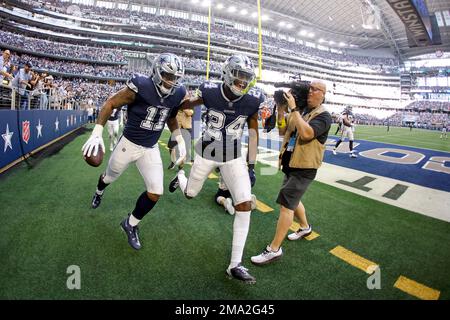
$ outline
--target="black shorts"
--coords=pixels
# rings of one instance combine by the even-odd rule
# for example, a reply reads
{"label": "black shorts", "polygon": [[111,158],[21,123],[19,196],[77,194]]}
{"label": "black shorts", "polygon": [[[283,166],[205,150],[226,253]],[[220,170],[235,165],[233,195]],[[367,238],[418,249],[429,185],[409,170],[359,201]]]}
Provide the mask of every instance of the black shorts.
{"label": "black shorts", "polygon": [[313,179],[305,178],[300,171],[294,171],[285,175],[283,181],[282,186],[277,199],[276,202],[291,210],[295,210],[298,206],[301,199],[303,195],[306,191]]}

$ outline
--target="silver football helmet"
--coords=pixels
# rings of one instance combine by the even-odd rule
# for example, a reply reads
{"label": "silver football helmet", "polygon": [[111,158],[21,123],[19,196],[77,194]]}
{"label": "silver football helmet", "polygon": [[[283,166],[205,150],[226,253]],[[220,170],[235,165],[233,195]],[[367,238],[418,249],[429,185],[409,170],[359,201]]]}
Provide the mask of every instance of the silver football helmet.
{"label": "silver football helmet", "polygon": [[170,53],[162,53],[155,58],[152,65],[152,79],[154,83],[158,88],[162,94],[167,95],[172,94],[176,88],[180,86],[180,81],[184,75],[185,69],[182,61],[177,55]]}
{"label": "silver football helmet", "polygon": [[240,55],[234,55],[228,58],[224,63],[222,69],[222,77],[225,84],[230,88],[231,92],[237,96],[241,96],[247,93],[248,91],[254,84],[256,77],[253,64],[247,56],[239,54]]}

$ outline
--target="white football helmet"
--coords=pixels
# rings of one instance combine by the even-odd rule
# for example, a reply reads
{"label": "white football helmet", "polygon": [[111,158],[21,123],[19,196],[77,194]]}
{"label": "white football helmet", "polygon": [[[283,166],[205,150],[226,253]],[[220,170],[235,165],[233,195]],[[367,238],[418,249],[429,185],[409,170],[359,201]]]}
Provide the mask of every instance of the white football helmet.
{"label": "white football helmet", "polygon": [[152,79],[154,83],[158,88],[162,94],[169,95],[173,93],[175,89],[180,86],[180,81],[184,75],[185,69],[182,61],[177,55],[170,53],[162,53],[155,58],[152,65]]}
{"label": "white football helmet", "polygon": [[247,93],[250,88],[254,85],[254,81],[256,77],[253,64],[247,56],[239,54],[240,55],[234,55],[228,58],[224,63],[222,69],[222,77],[224,82],[236,96],[241,96]]}

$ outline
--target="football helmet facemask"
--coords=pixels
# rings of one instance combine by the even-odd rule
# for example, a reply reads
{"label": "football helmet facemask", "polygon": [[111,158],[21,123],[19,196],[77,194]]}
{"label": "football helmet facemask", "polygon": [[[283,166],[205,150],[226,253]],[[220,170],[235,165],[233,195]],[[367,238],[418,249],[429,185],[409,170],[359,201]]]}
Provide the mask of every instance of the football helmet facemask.
{"label": "football helmet facemask", "polygon": [[256,77],[253,64],[249,58],[244,55],[233,55],[227,59],[223,65],[222,70],[222,79],[226,85],[230,88],[231,92],[237,96],[241,96],[247,93],[251,87],[255,84]]}
{"label": "football helmet facemask", "polygon": [[183,64],[182,60],[176,55],[169,53],[164,53],[157,56],[154,60],[152,67],[152,79],[154,83],[163,95],[169,95],[173,93],[175,89],[180,86],[180,81],[184,75],[185,70]]}
{"label": "football helmet facemask", "polygon": [[348,115],[352,115],[352,108],[351,106],[347,106],[347,108],[346,106],[342,114]]}

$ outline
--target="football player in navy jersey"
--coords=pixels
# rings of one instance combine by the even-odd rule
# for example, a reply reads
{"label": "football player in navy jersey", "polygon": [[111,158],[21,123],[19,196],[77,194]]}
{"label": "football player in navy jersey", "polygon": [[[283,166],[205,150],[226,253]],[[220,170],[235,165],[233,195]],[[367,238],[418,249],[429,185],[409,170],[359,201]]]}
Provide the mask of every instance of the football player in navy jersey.
{"label": "football player in navy jersey", "polygon": [[113,109],[111,115],[108,120],[107,122],[108,126],[108,131],[110,142],[110,151],[112,152],[116,145],[117,145],[119,134],[119,116],[120,110],[118,109]]}
{"label": "football player in navy jersey", "polygon": [[181,103],[187,99],[186,88],[178,83],[185,73],[181,58],[171,53],[163,53],[156,57],[153,63],[151,76],[135,75],[127,82],[126,86],[106,101],[102,109],[92,134],[82,149],[84,155],[96,154],[99,148],[105,149],[102,137],[103,126],[111,115],[114,109],[127,105],[128,118],[122,135],[110,158],[106,171],[99,177],[97,188],[92,201],[92,208],[97,208],[100,204],[105,188],[122,174],[130,163],[135,163],[143,178],[146,186],[146,191],[139,196],[134,209],[121,223],[122,228],[128,236],[128,241],[132,248],[137,250],[141,248],[137,225],[154,206],[163,193],[163,167],[159,149],[158,141],[166,122],[178,144],[179,156],[177,163],[182,163],[186,154],[184,141],[179,131],[176,116]]}
{"label": "football player in navy jersey", "polygon": [[342,122],[342,129],[341,136],[335,145],[335,146],[332,151],[334,155],[338,155],[336,151],[338,147],[347,136],[349,140],[350,157],[353,158],[357,158],[357,154],[356,156],[355,151],[353,148],[354,140],[354,117],[352,112],[352,108],[353,107],[349,106],[344,109],[344,110],[340,119],[340,122]]}
{"label": "football player in navy jersey", "polygon": [[[260,90],[252,86],[255,81],[254,67],[249,58],[243,55],[233,55],[226,60],[223,66],[222,73],[223,83],[206,82],[200,85],[198,97],[189,100],[184,103],[182,108],[189,108],[203,104],[206,108],[206,125],[202,136],[195,145],[196,154],[189,178],[187,179],[183,170],[179,171],[177,175],[170,183],[169,191],[173,192],[179,187],[188,198],[193,198],[199,193],[209,174],[216,168],[220,168],[221,175],[231,194],[235,209],[231,260],[226,272],[228,276],[248,283],[255,283],[256,280],[241,263],[246,240],[249,229],[251,208],[251,187],[256,180],[254,170],[258,141],[258,110],[265,97]],[[249,129],[249,163],[247,168],[246,162],[241,156],[241,136],[246,122]]]}

